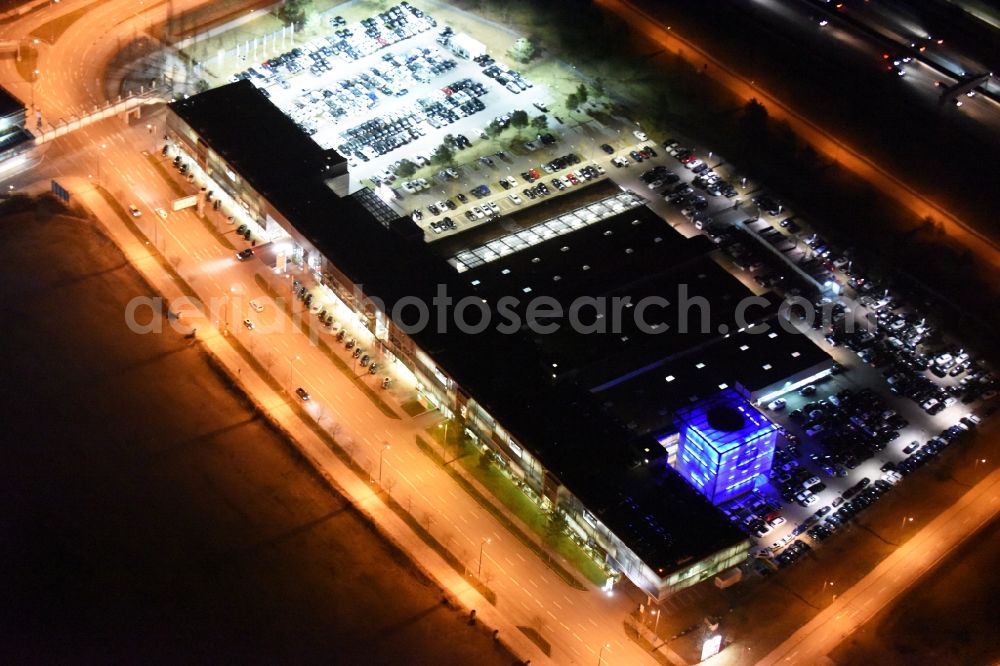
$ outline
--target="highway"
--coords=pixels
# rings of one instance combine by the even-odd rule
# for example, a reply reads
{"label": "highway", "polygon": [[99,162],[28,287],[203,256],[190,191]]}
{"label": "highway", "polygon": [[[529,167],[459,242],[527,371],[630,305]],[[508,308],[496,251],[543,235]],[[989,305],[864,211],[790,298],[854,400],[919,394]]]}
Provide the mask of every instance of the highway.
{"label": "highway", "polygon": [[757,662],[760,666],[770,666],[778,664],[826,664],[825,657],[845,638],[874,616],[936,566],[961,543],[990,521],[1000,510],[1000,468],[972,488],[955,503],[884,560],[871,572],[765,657]]}
{"label": "highway", "polygon": [[[709,48],[688,39],[675,28],[666,26],[636,3],[625,0],[596,0],[599,5],[617,14],[637,31],[668,52],[682,54],[689,62],[706,64],[713,79],[741,100],[759,99],[766,106],[770,117],[786,121],[798,135],[809,142],[817,151],[851,171],[906,207],[918,218],[928,217],[941,221],[947,234],[984,262],[987,266],[1000,267],[1000,245],[990,237],[978,231],[958,217],[931,195],[911,185],[878,158],[804,114],[798,107],[764,86],[761,81],[751,80],[712,53]],[[769,35],[770,41],[778,40],[777,35]],[[844,91],[845,99],[849,99],[849,91]],[[833,99],[827,90],[826,100]]]}

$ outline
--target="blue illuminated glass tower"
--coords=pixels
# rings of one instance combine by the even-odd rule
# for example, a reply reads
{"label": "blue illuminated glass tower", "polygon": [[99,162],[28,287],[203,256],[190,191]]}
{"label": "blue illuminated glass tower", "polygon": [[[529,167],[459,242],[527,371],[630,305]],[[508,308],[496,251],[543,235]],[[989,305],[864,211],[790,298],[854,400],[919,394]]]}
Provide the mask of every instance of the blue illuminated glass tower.
{"label": "blue illuminated glass tower", "polygon": [[717,505],[751,490],[757,477],[770,471],[777,437],[777,428],[734,389],[726,389],[716,395],[676,411],[676,420],[680,433],[676,468],[685,479]]}

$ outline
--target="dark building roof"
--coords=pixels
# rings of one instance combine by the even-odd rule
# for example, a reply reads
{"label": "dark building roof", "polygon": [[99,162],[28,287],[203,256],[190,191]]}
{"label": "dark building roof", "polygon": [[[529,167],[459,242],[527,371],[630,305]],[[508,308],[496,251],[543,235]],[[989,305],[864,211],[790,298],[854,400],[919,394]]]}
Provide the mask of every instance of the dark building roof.
{"label": "dark building roof", "polygon": [[4,87],[0,86],[0,117],[4,117],[26,111],[26,106],[20,99],[16,97]]}
{"label": "dark building roof", "polygon": [[[754,368],[756,355],[741,354],[736,343],[748,333],[721,334],[720,326],[737,331],[733,308],[748,289],[711,260],[712,245],[702,237],[685,239],[644,206],[630,209],[461,273],[447,263],[448,255],[463,249],[452,240],[446,252],[410,238],[411,221],[378,222],[356,196],[339,197],[322,181],[344,168],[343,159],[320,148],[245,80],[170,105],[173,110],[260,192],[349,279],[383,301],[389,309],[404,296],[416,296],[429,303],[441,284],[456,302],[467,296],[495,305],[503,296],[549,296],[566,310],[578,297],[665,297],[672,305],[650,311],[670,326],[661,334],[644,333],[626,316],[620,331],[593,334],[576,332],[564,322],[556,334],[540,334],[525,327],[506,335],[491,327],[476,335],[460,333],[454,326],[411,334],[418,345],[646,563],[666,575],[682,566],[746,539],[723,515],[664,462],[665,453],[654,437],[689,393],[704,396],[720,383],[755,385],[769,378]],[[782,343],[804,350],[798,357],[781,358],[780,371],[790,374],[815,363],[821,352],[802,335],[754,340],[754,348],[778,359]],[[678,328],[679,286],[709,301],[708,329],[683,332]],[[546,209],[534,207],[529,216],[505,216],[502,222],[465,237],[478,243],[530,224]],[[591,203],[597,190],[607,197],[621,190],[602,184],[589,193],[558,197],[564,209]],[[694,358],[711,358],[713,371],[699,375],[688,370]],[[761,321],[772,316],[776,303],[749,313]],[[581,315],[583,323],[598,323],[591,309]],[[664,382],[669,372],[684,381]]]}

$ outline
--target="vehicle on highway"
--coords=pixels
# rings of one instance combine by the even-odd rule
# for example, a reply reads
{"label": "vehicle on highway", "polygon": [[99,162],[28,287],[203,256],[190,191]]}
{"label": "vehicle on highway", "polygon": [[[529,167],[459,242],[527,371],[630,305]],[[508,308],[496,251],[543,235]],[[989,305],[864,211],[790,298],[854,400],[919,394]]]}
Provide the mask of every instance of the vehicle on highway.
{"label": "vehicle on highway", "polygon": [[135,204],[129,204],[128,209],[132,217],[137,218],[141,216],[141,212]]}
{"label": "vehicle on highway", "polygon": [[310,394],[302,387],[298,387],[295,391],[296,395],[303,401],[309,401],[311,398]]}
{"label": "vehicle on highway", "polygon": [[245,261],[251,258],[255,254],[251,248],[246,248],[236,254],[236,258],[240,261]]}
{"label": "vehicle on highway", "polygon": [[255,327],[253,322],[249,319],[248,318],[243,320],[243,324],[247,329],[252,331]]}

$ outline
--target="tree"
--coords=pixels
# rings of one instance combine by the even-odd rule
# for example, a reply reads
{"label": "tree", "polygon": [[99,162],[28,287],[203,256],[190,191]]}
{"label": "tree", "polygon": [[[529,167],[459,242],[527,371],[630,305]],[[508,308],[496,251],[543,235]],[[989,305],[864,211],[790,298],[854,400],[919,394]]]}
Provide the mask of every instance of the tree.
{"label": "tree", "polygon": [[739,127],[744,141],[752,147],[760,147],[768,142],[768,114],[766,109],[756,98],[752,98],[746,104],[739,122]]}
{"label": "tree", "polygon": [[449,146],[443,143],[433,152],[431,159],[432,162],[437,165],[449,165],[453,163],[454,159],[454,152]]}
{"label": "tree", "polygon": [[400,177],[407,178],[412,177],[416,172],[418,167],[415,163],[408,159],[403,158],[395,171],[396,175]]}
{"label": "tree", "polygon": [[581,105],[582,104],[587,102],[589,98],[589,94],[587,89],[585,85],[581,83],[578,86],[576,93],[580,100]]}
{"label": "tree", "polygon": [[487,126],[485,130],[488,136],[494,138],[502,134],[505,128],[494,118]]}
{"label": "tree", "polygon": [[538,131],[542,131],[548,128],[548,121],[547,116],[543,114],[544,115],[538,115],[531,119],[531,126]]}
{"label": "tree", "polygon": [[516,110],[511,113],[510,125],[516,129],[521,130],[528,126],[529,122],[528,114],[523,110]]}
{"label": "tree", "polygon": [[557,509],[549,513],[546,528],[546,534],[550,540],[555,540],[559,537],[564,534],[568,526],[567,520],[561,511]]}
{"label": "tree", "polygon": [[578,95],[578,94],[574,92],[569,94],[566,99],[566,107],[571,111],[577,111],[582,103],[582,101]]}
{"label": "tree", "polygon": [[311,8],[312,0],[285,0],[277,12],[278,16],[286,25],[290,24],[298,28],[302,28],[305,24],[307,16],[307,11]]}
{"label": "tree", "polygon": [[509,51],[510,56],[515,60],[522,63],[527,63],[535,56],[535,45],[528,39],[523,37],[516,40],[511,47]]}

